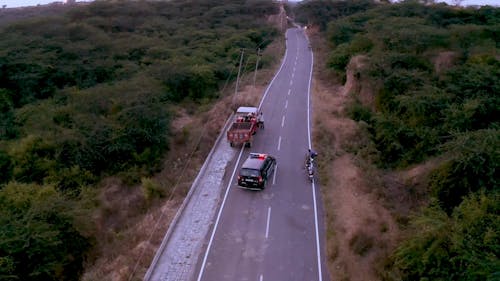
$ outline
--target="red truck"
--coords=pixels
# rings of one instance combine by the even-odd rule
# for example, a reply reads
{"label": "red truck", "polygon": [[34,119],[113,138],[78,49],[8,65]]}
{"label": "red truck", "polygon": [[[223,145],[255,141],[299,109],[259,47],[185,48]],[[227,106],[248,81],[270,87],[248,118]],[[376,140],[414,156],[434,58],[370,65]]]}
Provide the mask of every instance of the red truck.
{"label": "red truck", "polygon": [[247,147],[251,147],[253,138],[253,136],[257,131],[259,127],[263,129],[264,125],[264,121],[261,112],[255,107],[239,107],[235,114],[235,118],[231,126],[227,132],[227,139],[231,146],[238,144],[243,144]]}

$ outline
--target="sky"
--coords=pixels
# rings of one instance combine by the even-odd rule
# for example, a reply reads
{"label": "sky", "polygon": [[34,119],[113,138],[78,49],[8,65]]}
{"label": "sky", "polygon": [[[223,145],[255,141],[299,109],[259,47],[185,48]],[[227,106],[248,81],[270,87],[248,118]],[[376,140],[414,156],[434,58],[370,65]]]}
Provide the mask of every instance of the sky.
{"label": "sky", "polygon": [[[39,4],[46,4],[54,2],[56,2],[55,0],[0,0],[0,7],[3,7],[5,4],[7,8],[9,8],[27,6],[35,6]],[[463,0],[461,5],[493,5],[500,6],[500,0]],[[452,0],[447,0],[442,2],[447,2],[448,4],[452,4]],[[58,0],[57,2],[65,2],[65,0]],[[79,2],[83,0],[77,0]],[[84,0],[87,1],[92,1],[90,0]]]}

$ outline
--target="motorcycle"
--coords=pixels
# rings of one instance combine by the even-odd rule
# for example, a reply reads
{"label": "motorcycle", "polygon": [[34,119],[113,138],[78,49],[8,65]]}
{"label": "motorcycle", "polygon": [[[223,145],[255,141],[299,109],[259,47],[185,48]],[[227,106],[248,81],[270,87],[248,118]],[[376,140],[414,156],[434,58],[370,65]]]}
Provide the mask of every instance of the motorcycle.
{"label": "motorcycle", "polygon": [[309,180],[312,182],[314,178],[314,158],[310,157],[309,157],[306,162],[306,169]]}

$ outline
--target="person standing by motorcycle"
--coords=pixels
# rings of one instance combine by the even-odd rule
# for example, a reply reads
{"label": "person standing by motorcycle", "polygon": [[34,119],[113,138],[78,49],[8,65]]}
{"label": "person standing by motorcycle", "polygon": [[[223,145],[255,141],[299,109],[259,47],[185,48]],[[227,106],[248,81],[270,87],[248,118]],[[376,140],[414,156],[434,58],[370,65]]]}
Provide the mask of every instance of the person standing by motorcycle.
{"label": "person standing by motorcycle", "polygon": [[315,151],[310,148],[309,147],[306,159],[306,168],[310,168],[309,167],[311,163],[315,158],[318,155],[316,151]]}
{"label": "person standing by motorcycle", "polygon": [[306,156],[306,160],[305,167],[307,171],[308,177],[312,182],[314,178],[314,160],[315,158],[318,154],[313,150],[309,148]]}
{"label": "person standing by motorcycle", "polygon": [[309,156],[312,160],[313,159],[319,154],[315,153],[317,152],[309,148],[308,150]]}

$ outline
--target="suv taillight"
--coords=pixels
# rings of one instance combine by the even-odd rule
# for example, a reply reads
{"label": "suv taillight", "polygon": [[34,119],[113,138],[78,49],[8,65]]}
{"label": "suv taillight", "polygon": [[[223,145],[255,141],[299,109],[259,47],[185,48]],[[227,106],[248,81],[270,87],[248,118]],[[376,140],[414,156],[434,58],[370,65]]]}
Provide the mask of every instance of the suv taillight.
{"label": "suv taillight", "polygon": [[263,179],[260,175],[258,178],[259,183],[260,183],[264,180]]}

